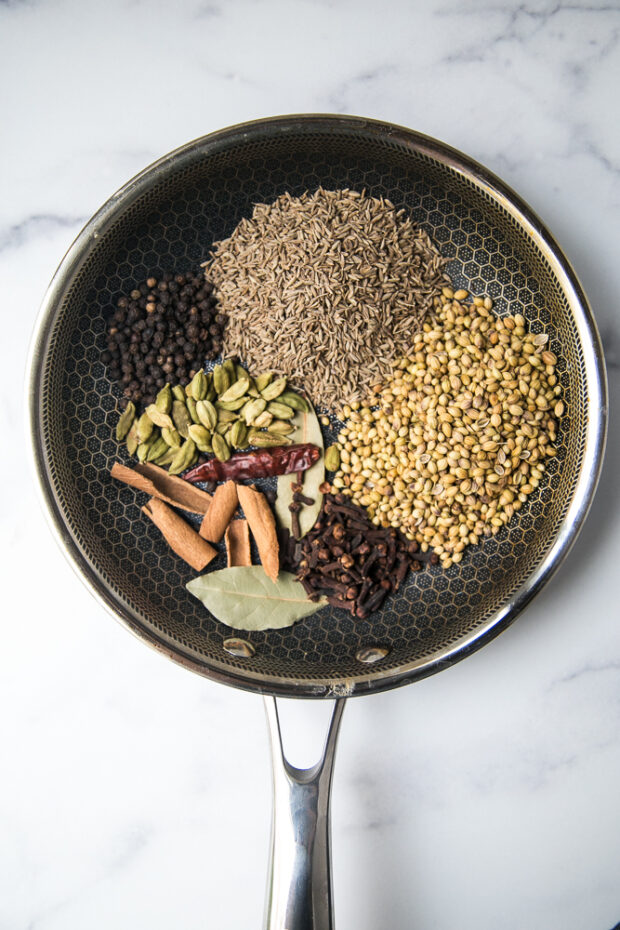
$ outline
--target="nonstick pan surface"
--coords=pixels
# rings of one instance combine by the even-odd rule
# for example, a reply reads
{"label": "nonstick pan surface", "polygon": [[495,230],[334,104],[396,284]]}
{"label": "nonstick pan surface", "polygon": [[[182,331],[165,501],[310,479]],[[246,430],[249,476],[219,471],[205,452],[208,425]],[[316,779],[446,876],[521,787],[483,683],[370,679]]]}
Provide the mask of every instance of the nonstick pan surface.
{"label": "nonstick pan surface", "polygon": [[[182,664],[210,678],[258,692],[294,696],[332,697],[377,691],[431,674],[478,648],[508,625],[548,578],[569,549],[586,514],[600,470],[606,423],[606,385],[598,334],[580,285],[557,245],[530,209],[498,179],[462,154],[434,140],[402,128],[363,119],[323,116],[292,116],[244,124],[198,139],[149,167],[109,200],[86,226],[64,258],[46,295],[31,351],[30,404],[34,453],[44,501],[54,530],[73,563],[101,601],[135,633]],[[207,258],[212,241],[228,236],[256,202],[270,202],[286,190],[296,195],[321,186],[332,189],[348,187],[389,198],[427,231],[450,262],[447,269],[455,285],[492,298],[497,313],[523,313],[534,332],[548,332],[567,411],[560,424],[556,457],[548,463],[543,482],[502,532],[467,550],[462,562],[445,570],[436,565],[410,576],[405,587],[366,620],[355,620],[334,608],[325,608],[289,629],[242,634],[256,648],[252,658],[232,656],[222,647],[231,630],[210,616],[184,586],[195,574],[171,552],[155,528],[139,513],[144,496],[110,479],[109,468],[124,454],[113,437],[121,396],[102,363],[107,319],[119,297],[153,274],[194,269]],[[367,645],[388,649],[384,659],[369,665],[356,656]]]}

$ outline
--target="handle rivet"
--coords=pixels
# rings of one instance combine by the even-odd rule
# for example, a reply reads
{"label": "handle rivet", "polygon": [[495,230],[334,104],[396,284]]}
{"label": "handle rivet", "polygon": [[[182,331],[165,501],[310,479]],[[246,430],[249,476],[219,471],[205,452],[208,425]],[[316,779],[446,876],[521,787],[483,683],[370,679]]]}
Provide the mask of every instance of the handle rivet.
{"label": "handle rivet", "polygon": [[388,655],[390,650],[388,648],[379,646],[366,646],[361,648],[357,651],[355,656],[358,661],[370,664],[377,662],[383,659]]}
{"label": "handle rivet", "polygon": [[234,656],[244,658],[249,658],[253,657],[256,651],[255,647],[251,643],[239,638],[229,638],[223,641],[223,649],[228,653]]}

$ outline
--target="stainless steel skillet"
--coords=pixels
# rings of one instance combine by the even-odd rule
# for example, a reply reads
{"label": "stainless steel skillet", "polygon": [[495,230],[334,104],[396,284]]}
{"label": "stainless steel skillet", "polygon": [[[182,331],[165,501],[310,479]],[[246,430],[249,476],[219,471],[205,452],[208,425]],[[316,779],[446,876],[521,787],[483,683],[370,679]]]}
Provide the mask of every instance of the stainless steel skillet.
{"label": "stainless steel skillet", "polygon": [[[504,183],[466,156],[430,138],[396,126],[358,118],[307,115],[275,118],[236,126],[196,140],[153,164],[113,196],[88,223],[64,258],[46,293],[31,350],[29,396],[34,457],[43,501],[53,530],[70,559],[100,601],[133,632],[183,666],[215,680],[270,696],[340,698],[388,689],[437,672],[474,651],[507,627],[557,568],[576,537],[594,494],[604,446],[607,400],[604,367],[597,331],[579,282],[559,247],[532,211]],[[113,436],[119,398],[100,360],[105,344],[106,316],[117,298],[154,272],[194,268],[206,257],[211,241],[226,236],[257,201],[270,202],[285,190],[297,194],[318,187],[349,187],[388,197],[424,227],[450,260],[448,270],[456,285],[493,297],[497,313],[522,312],[533,330],[549,332],[567,411],[560,427],[557,455],[529,503],[500,534],[469,550],[461,563],[445,571],[436,566],[412,576],[405,588],[367,621],[354,620],[328,608],[286,630],[247,634],[248,655],[232,654],[223,646],[230,632],[184,590],[191,574],[140,515],[140,501],[134,490],[113,484],[108,472],[119,451]],[[298,772],[287,763],[281,751],[275,701],[267,700],[274,759],[274,827],[266,925],[273,930],[331,927],[328,807],[334,748],[343,702],[337,701],[324,759],[313,770]]]}

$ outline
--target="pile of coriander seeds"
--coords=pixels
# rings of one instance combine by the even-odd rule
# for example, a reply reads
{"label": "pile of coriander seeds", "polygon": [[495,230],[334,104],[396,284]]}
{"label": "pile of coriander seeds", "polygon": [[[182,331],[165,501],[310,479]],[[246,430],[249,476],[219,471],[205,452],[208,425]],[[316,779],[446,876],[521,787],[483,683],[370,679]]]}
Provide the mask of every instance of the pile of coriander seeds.
{"label": "pile of coriander seeds", "polygon": [[523,315],[499,317],[493,312],[490,298],[477,297],[467,304],[468,293],[445,288],[433,322],[425,322],[408,356],[396,361],[390,378],[375,387],[366,404],[343,409],[346,422],[339,436],[341,466],[332,485],[366,508],[375,525],[395,527],[420,544],[422,551],[432,548],[445,568],[461,561],[466,547],[498,532],[522,506],[543,477],[545,461],[554,456],[558,420],[565,411],[555,370],[557,357],[547,349],[548,334],[528,332]]}

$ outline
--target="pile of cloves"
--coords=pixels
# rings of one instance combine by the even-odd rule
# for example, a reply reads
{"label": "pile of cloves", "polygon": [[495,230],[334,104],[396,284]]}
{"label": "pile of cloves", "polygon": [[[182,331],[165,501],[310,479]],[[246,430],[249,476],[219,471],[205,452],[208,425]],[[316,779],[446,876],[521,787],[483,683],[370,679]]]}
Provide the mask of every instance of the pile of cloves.
{"label": "pile of cloves", "polygon": [[340,494],[325,494],[320,514],[312,530],[299,542],[292,538],[284,541],[284,558],[291,569],[295,563],[298,578],[312,601],[324,595],[331,605],[348,610],[353,616],[362,619],[380,607],[387,595],[400,587],[410,569],[414,571],[420,570],[424,562],[436,563],[439,559],[432,553],[421,553],[416,542],[409,542],[395,530],[377,527],[369,519],[365,510]]}

